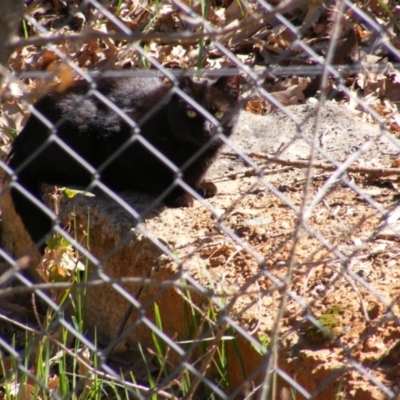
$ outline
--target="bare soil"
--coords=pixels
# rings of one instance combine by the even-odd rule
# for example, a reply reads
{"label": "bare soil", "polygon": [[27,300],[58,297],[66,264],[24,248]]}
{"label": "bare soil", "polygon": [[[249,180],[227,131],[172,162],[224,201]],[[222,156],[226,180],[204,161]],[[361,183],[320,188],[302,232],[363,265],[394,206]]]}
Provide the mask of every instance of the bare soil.
{"label": "bare soil", "polygon": [[[318,399],[386,399],[385,387],[395,391],[400,384],[398,371],[400,330],[399,318],[400,256],[398,248],[398,177],[373,175],[363,172],[365,168],[390,168],[398,153],[396,138],[382,135],[378,126],[366,123],[343,106],[328,102],[322,108],[315,136],[319,147],[316,151],[316,161],[331,164],[334,159],[339,166],[365,146],[370,147],[350,166],[359,168],[359,172],[344,174],[333,180],[334,173],[315,169],[305,196],[306,169],[274,164],[252,157],[253,161],[263,173],[253,176],[244,158],[254,150],[268,155],[280,148],[279,158],[292,161],[307,158],[310,152],[317,109],[308,105],[287,107],[299,123],[302,131],[297,134],[295,124],[279,113],[261,117],[243,113],[233,145],[242,157],[236,157],[234,150],[225,151],[211,174],[220,191],[218,197],[208,200],[212,213],[198,202],[189,214],[181,210],[164,210],[161,215],[148,220],[145,226],[159,237],[167,237],[172,248],[185,259],[184,267],[204,285],[226,295],[228,299],[237,298],[231,314],[249,334],[261,340],[271,338],[278,322],[280,342],[277,364],[299,384]],[[255,369],[260,361],[253,350],[243,358],[253,357]],[[282,316],[278,318],[279,311],[283,307]]]}

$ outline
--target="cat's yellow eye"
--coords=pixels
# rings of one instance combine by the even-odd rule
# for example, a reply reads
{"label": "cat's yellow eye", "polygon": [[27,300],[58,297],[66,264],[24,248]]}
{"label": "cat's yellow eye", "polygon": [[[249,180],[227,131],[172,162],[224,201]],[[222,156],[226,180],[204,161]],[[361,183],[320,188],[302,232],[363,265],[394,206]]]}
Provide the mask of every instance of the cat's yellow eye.
{"label": "cat's yellow eye", "polygon": [[194,118],[198,115],[197,114],[196,112],[192,110],[188,110],[187,113],[188,117],[193,118]]}
{"label": "cat's yellow eye", "polygon": [[218,111],[214,114],[217,119],[221,119],[224,115],[224,112],[222,111]]}

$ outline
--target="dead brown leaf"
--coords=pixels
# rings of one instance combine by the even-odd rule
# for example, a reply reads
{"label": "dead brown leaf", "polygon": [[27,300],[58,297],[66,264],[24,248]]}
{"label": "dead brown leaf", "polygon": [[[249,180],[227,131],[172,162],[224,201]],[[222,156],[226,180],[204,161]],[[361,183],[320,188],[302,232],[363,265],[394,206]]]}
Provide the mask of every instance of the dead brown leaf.
{"label": "dead brown leaf", "polygon": [[271,93],[282,105],[286,106],[291,105],[298,104],[303,101],[304,101],[305,97],[304,98],[303,90],[305,89],[306,85],[295,85],[283,91]]}

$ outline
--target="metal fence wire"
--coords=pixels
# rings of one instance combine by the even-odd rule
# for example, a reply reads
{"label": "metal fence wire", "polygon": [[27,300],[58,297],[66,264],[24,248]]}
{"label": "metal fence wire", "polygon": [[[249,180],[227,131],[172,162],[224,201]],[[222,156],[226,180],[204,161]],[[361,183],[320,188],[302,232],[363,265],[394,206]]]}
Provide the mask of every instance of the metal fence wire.
{"label": "metal fence wire", "polygon": [[[53,1],[25,1],[16,25],[17,35],[2,45],[11,55],[0,71],[3,80],[1,110],[1,138],[0,397],[10,399],[95,399],[106,398],[165,399],[399,399],[400,327],[399,175],[400,9],[396,1],[266,1],[262,0],[136,1],[57,0]],[[9,20],[3,16],[2,23],[10,30]]]}

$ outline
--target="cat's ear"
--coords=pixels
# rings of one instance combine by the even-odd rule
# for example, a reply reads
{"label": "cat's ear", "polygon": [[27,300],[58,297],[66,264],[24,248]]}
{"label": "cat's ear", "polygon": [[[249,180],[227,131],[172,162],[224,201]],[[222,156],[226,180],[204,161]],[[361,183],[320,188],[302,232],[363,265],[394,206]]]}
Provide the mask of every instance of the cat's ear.
{"label": "cat's ear", "polygon": [[240,92],[240,76],[228,76],[226,77],[221,77],[212,85],[214,86],[224,91],[224,92],[228,92],[235,100],[238,100]]}
{"label": "cat's ear", "polygon": [[179,81],[179,88],[183,90],[185,93],[190,94],[193,92],[193,88],[194,82],[188,77],[180,77],[178,83]]}

